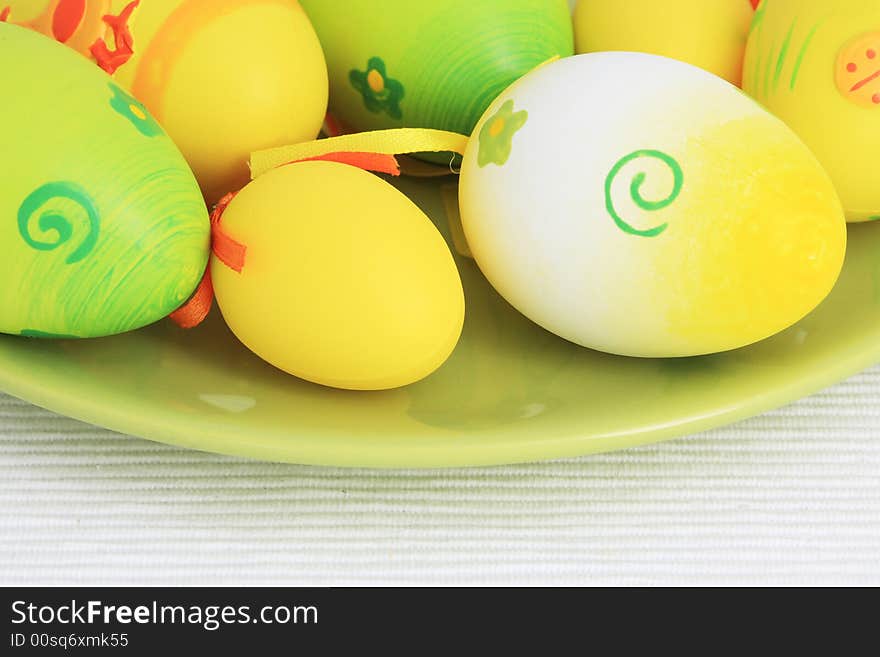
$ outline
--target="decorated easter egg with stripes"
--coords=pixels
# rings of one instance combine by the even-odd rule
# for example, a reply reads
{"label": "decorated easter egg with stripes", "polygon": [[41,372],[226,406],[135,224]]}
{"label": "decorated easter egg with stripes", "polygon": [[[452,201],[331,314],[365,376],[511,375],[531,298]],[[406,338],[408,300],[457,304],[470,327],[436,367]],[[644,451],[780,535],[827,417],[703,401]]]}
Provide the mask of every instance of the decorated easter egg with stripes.
{"label": "decorated easter egg with stripes", "polygon": [[247,160],[252,151],[316,138],[327,110],[328,80],[322,49],[309,20],[296,0],[0,0],[0,9],[8,5],[7,21],[27,26],[73,48],[112,75],[122,87],[143,103],[178,145],[194,171],[207,200],[212,204],[226,193],[240,188],[248,182]]}
{"label": "decorated easter egg with stripes", "polygon": [[501,94],[479,122],[464,157],[460,186],[461,219],[470,250],[486,277],[510,303],[538,324],[576,343],[610,353],[648,357],[679,357],[719,352],[751,344],[787,328],[810,312],[830,292],[842,267],[846,242],[845,215],[833,184],[813,154],[788,127],[736,87],[699,68],[670,59],[640,53],[598,53],[564,59],[535,70]]}
{"label": "decorated easter egg with stripes", "polygon": [[204,273],[208,257],[210,228],[206,208],[194,177],[178,149],[143,105],[92,63],[63,46],[19,26],[0,24],[0,86],[3,92],[0,115],[3,132],[3,156],[0,160],[0,256],[3,260],[3,274],[0,278],[0,332],[33,337],[97,337],[125,332],[155,322],[178,308],[189,298]]}
{"label": "decorated easter egg with stripes", "polygon": [[850,0],[834,2],[823,0],[762,0],[753,22],[746,56],[744,89],[792,127],[817,156],[831,176],[840,194],[850,221],[856,222],[880,219],[880,186],[876,159],[880,150],[880,3],[876,0]]}
{"label": "decorated easter egg with stripes", "polygon": [[320,0],[301,0],[323,44],[330,74],[330,112],[342,131],[360,131],[402,127],[434,128],[469,134],[491,101],[516,79],[551,58],[572,55],[574,46],[569,6],[566,0],[448,0],[441,2],[415,2],[411,0],[347,0],[343,3]]}

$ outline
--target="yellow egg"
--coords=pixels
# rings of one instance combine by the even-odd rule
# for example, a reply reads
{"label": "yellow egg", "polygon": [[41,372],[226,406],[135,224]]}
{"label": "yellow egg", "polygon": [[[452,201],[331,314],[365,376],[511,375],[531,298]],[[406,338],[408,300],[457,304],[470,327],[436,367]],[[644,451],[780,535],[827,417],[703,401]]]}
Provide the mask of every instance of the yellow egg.
{"label": "yellow egg", "polygon": [[880,219],[880,188],[877,159],[880,148],[880,3],[876,0],[764,0],[756,15],[747,51],[744,89],[790,126],[813,151],[831,176],[842,199],[850,221],[857,222]]}
{"label": "yellow egg", "polygon": [[460,337],[464,315],[464,298],[460,277],[445,241],[426,215],[400,192],[379,177],[349,165],[328,162],[303,162],[274,169],[245,187],[225,210],[220,225],[221,232],[247,249],[240,274],[214,256],[211,267],[216,298],[226,321],[241,341],[264,360],[289,373],[312,382],[345,389],[372,390],[404,386],[428,376],[448,358]]}
{"label": "yellow egg", "polygon": [[93,60],[136,96],[162,125],[187,158],[209,203],[213,203],[226,193],[241,188],[248,180],[247,160],[252,151],[315,139],[326,115],[328,96],[328,75],[321,46],[309,20],[296,0],[5,0],[0,0],[0,11],[10,2],[8,20],[47,34]]}
{"label": "yellow egg", "polygon": [[461,219],[472,254],[488,279],[512,305],[545,328],[583,346],[628,356],[667,357],[707,354],[746,346],[787,328],[810,312],[831,291],[843,264],[847,231],[841,202],[826,172],[792,131],[734,86],[697,68],[670,59],[638,53],[603,53],[574,56],[535,70],[502,93],[479,122],[463,160],[460,187]]}
{"label": "yellow egg", "polygon": [[739,85],[742,79],[743,59],[753,10],[749,0],[627,0],[623,2],[610,2],[606,0],[578,0],[574,14],[576,47],[578,53],[605,51],[633,51],[665,56],[698,66]]}

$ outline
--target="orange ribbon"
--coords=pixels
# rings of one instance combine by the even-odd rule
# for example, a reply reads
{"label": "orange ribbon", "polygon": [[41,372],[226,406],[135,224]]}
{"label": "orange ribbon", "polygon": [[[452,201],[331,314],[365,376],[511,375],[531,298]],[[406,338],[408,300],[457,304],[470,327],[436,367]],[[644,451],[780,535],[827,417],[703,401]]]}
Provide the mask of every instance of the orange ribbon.
{"label": "orange ribbon", "polygon": [[211,215],[212,253],[228,267],[240,274],[244,268],[247,251],[247,247],[223,232],[221,222],[223,214],[238,193],[229,193],[220,200]]}
{"label": "orange ribbon", "polygon": [[393,155],[362,152],[335,152],[296,160],[286,164],[293,164],[312,161],[326,161],[350,165],[368,171],[387,174],[395,177],[400,175],[400,168],[396,159]]}
{"label": "orange ribbon", "polygon": [[180,328],[191,329],[200,325],[207,317],[213,305],[214,294],[209,265],[196,291],[186,304],[169,316]]}
{"label": "orange ribbon", "polygon": [[[248,247],[234,239],[223,230],[222,219],[224,213],[238,193],[234,192],[226,195],[218,203],[211,214],[211,250],[214,256],[233,271],[241,273],[245,266]],[[397,176],[400,172],[396,158],[392,155],[356,152],[336,152],[316,156],[290,162],[283,166],[311,161],[326,161],[355,166],[365,170]],[[209,265],[199,286],[188,302],[169,316],[180,328],[189,329],[197,327],[207,318],[213,304],[214,294]]]}

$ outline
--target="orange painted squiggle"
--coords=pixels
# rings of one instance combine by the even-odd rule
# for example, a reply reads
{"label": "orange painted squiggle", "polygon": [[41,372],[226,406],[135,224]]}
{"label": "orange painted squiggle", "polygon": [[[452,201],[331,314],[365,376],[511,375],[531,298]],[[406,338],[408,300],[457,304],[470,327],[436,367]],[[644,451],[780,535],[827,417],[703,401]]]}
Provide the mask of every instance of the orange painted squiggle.
{"label": "orange painted squiggle", "polygon": [[99,66],[109,74],[113,74],[122,66],[130,60],[134,53],[134,39],[129,27],[129,22],[132,14],[140,4],[140,0],[132,0],[118,16],[106,15],[101,18],[112,31],[115,48],[111,51],[104,37],[100,38],[91,46],[89,51]]}

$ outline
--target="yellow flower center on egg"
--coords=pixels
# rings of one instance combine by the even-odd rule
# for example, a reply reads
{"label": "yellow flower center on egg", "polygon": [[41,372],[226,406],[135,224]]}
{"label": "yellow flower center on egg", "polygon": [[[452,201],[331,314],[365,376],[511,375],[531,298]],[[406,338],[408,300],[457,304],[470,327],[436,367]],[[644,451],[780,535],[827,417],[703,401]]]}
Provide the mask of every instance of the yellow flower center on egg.
{"label": "yellow flower center on egg", "polygon": [[381,73],[374,69],[367,74],[367,81],[370,88],[374,93],[381,93],[385,88],[385,81]]}
{"label": "yellow flower center on egg", "polygon": [[129,107],[131,114],[141,120],[146,120],[146,115],[142,109],[136,105],[132,104]]}
{"label": "yellow flower center on egg", "polygon": [[489,134],[492,138],[497,137],[504,131],[506,123],[503,118],[497,118],[492,124],[489,129]]}

